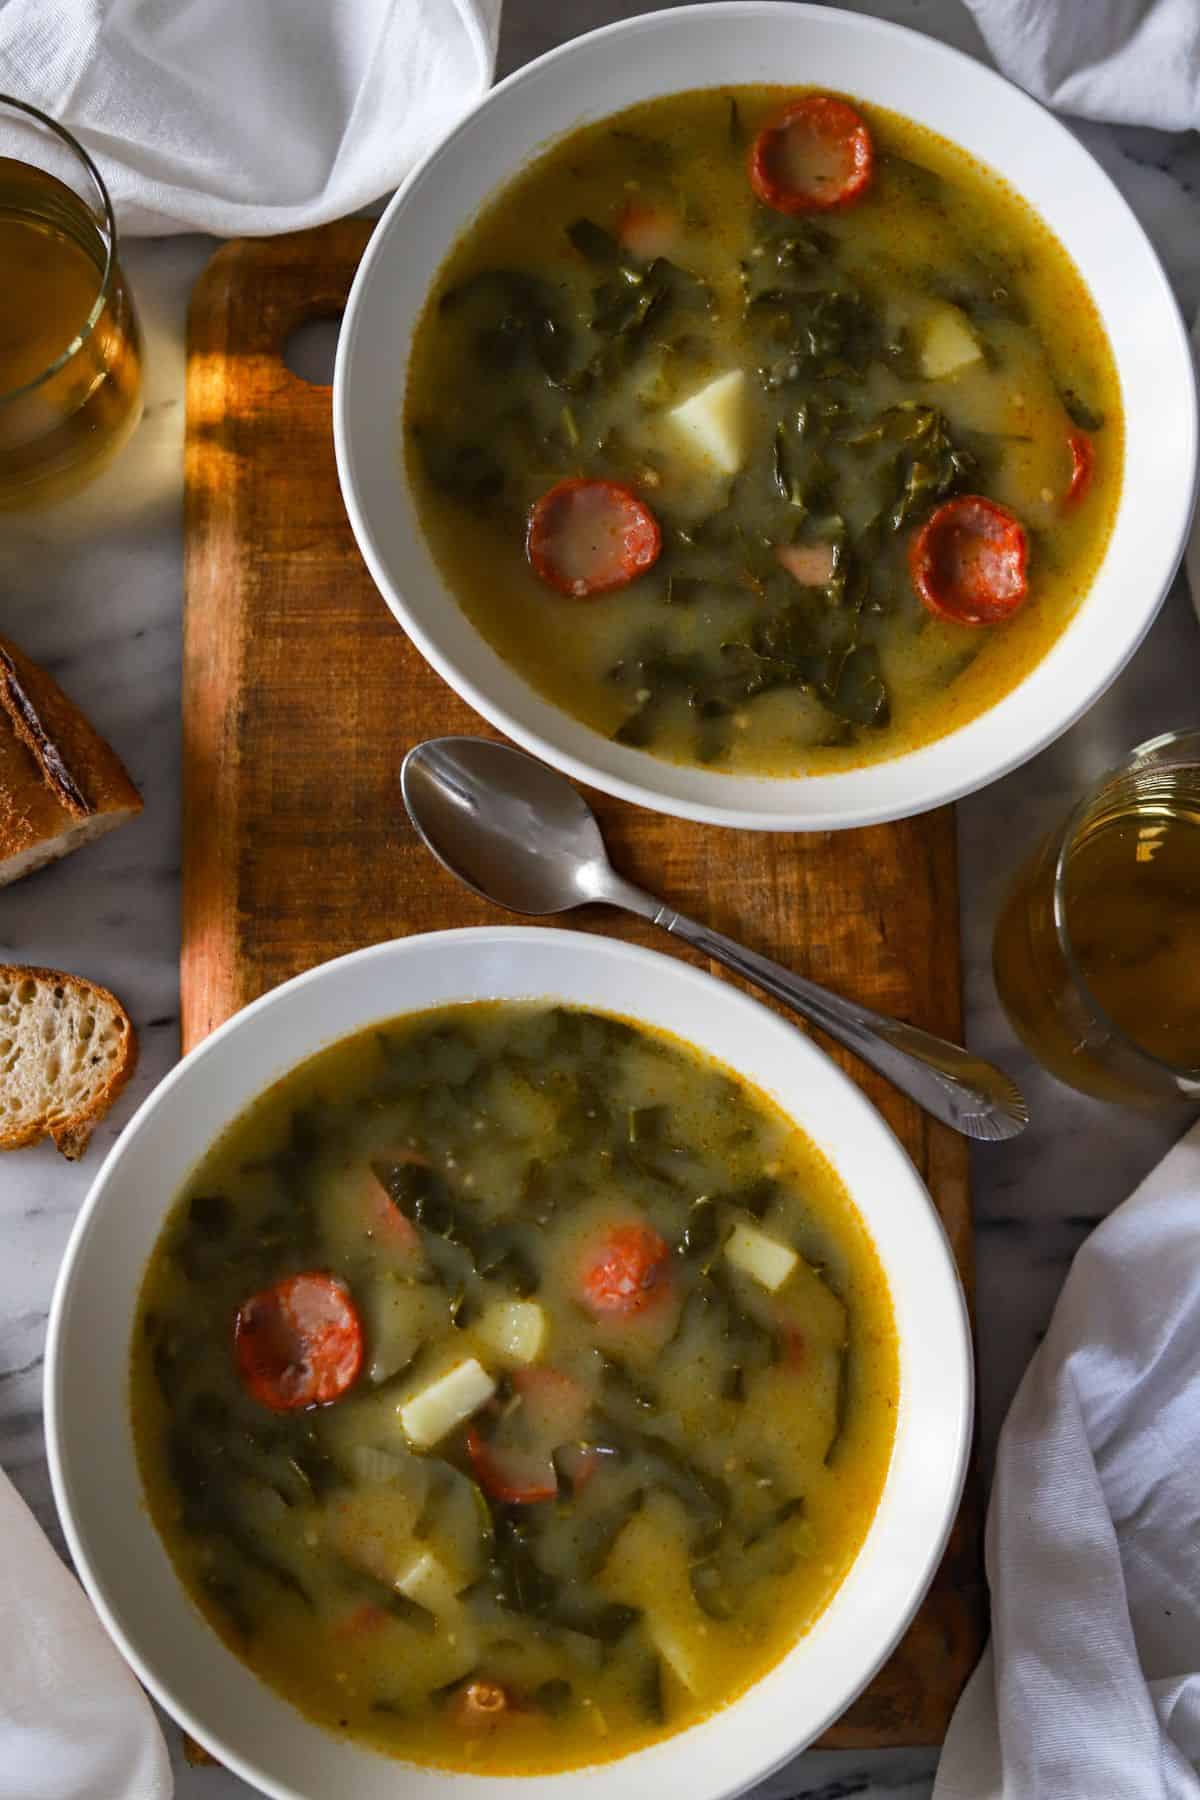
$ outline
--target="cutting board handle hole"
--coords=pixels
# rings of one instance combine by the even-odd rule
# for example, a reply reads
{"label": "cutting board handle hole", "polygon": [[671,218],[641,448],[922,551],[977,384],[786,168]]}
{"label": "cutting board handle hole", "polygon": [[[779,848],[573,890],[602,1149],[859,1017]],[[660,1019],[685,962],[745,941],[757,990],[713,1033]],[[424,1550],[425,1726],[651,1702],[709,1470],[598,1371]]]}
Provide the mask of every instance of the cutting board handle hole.
{"label": "cutting board handle hole", "polygon": [[314,386],[327,387],[332,384],[336,349],[341,320],[341,312],[331,316],[326,315],[306,318],[293,329],[286,338],[282,352],[284,364],[293,375]]}

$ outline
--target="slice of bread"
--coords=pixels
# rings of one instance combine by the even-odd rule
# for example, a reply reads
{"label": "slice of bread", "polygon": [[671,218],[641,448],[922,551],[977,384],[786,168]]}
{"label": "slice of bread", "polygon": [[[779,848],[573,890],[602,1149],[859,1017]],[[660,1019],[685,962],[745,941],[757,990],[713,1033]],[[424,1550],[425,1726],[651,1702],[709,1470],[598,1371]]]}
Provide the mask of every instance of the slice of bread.
{"label": "slice of bread", "polygon": [[0,635],[0,887],[97,838],[141,811],[142,800],[118,757],[56,683],[9,640]]}
{"label": "slice of bread", "polygon": [[137,1065],[137,1041],[134,1027],[119,1001],[108,990],[78,977],[42,968],[0,965],[0,1149],[16,1149],[50,1136],[61,1153],[71,1160],[81,1157],[96,1124],[113,1103]]}

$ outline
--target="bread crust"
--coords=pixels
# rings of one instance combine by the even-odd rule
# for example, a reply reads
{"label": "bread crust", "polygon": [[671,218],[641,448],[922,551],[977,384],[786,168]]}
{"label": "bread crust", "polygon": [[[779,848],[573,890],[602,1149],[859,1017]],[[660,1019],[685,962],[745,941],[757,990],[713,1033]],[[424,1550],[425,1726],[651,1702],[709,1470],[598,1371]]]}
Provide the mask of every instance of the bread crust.
{"label": "bread crust", "polygon": [[94,1128],[115,1102],[136,1068],[138,1057],[137,1033],[125,1008],[111,991],[85,978],[39,966],[0,964],[0,984],[16,984],[28,980],[72,991],[77,996],[108,1005],[118,1021],[121,1032],[121,1053],[102,1085],[83,1108],[69,1114],[46,1111],[36,1118],[8,1128],[0,1127],[0,1151],[25,1148],[48,1136],[67,1160],[77,1160],[86,1149]]}
{"label": "bread crust", "polygon": [[0,634],[0,885],[49,861],[143,810],[141,797],[117,755],[55,681],[11,642]]}

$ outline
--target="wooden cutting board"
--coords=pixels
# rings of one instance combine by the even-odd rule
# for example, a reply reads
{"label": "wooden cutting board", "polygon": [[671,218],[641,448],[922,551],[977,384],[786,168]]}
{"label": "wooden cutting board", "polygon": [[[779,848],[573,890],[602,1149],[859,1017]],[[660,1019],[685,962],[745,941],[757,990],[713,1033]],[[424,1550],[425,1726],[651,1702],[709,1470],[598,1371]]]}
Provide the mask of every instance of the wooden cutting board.
{"label": "wooden cutting board", "polygon": [[[449,877],[418,843],[403,814],[396,777],[404,750],[423,737],[449,732],[495,735],[426,664],[392,619],[359,557],[339,494],[332,447],[330,389],[308,384],[285,368],[282,346],[301,322],[341,312],[370,225],[352,220],[291,237],[230,243],[216,254],[195,289],[189,320],[185,504],[183,1034],[186,1049],[256,996],[311,965],[368,943],[436,928],[493,923],[504,916]],[[591,794],[618,867],[681,908],[854,998],[953,1038],[962,1033],[955,829],[950,809],[901,823],[846,833],[795,835],[737,832],[676,821]],[[939,1575],[921,1612],[891,1661],[825,1741],[857,1747],[940,1743],[952,1706],[981,1648],[986,1623],[978,1489],[972,1484]],[[933,1193],[970,1293],[972,1248],[965,1143],[835,1048],[902,1140]],[[599,908],[571,922],[689,957],[648,926]]]}

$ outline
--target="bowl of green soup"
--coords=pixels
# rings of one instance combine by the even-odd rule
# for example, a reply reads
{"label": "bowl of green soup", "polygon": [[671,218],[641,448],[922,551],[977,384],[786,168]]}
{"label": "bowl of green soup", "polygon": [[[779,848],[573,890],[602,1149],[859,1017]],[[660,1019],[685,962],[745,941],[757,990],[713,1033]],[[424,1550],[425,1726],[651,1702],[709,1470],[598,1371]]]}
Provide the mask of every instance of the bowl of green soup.
{"label": "bowl of green soup", "polygon": [[795,1028],[727,985],[675,960],[590,934],[508,928],[440,933],[375,947],[311,971],[246,1009],[185,1059],[143,1106],[100,1171],[69,1245],[52,1310],[46,1376],[47,1437],[55,1494],[74,1561],[105,1624],[151,1693],[219,1760],[276,1800],[354,1793],[356,1800],[508,1793],[519,1775],[552,1800],[681,1792],[725,1800],[783,1763],[841,1713],[899,1641],[936,1569],[960,1495],[971,1430],[972,1370],[966,1309],[939,1218],[905,1153],[858,1089]]}
{"label": "bowl of green soup", "polygon": [[633,19],[568,44],[504,81],[403,186],[376,229],[357,276],[339,342],[333,413],[341,484],[358,542],[385,601],[435,669],[492,724],[574,776],[640,804],[715,823],[773,829],[851,826],[914,813],[979,787],[1031,756],[1087,709],[1136,649],[1173,577],[1195,493],[1195,380],[1179,313],[1155,254],[1114,186],[1073,136],[1032,100],[979,63],[901,27],[820,7],[750,3],[683,8]]}

